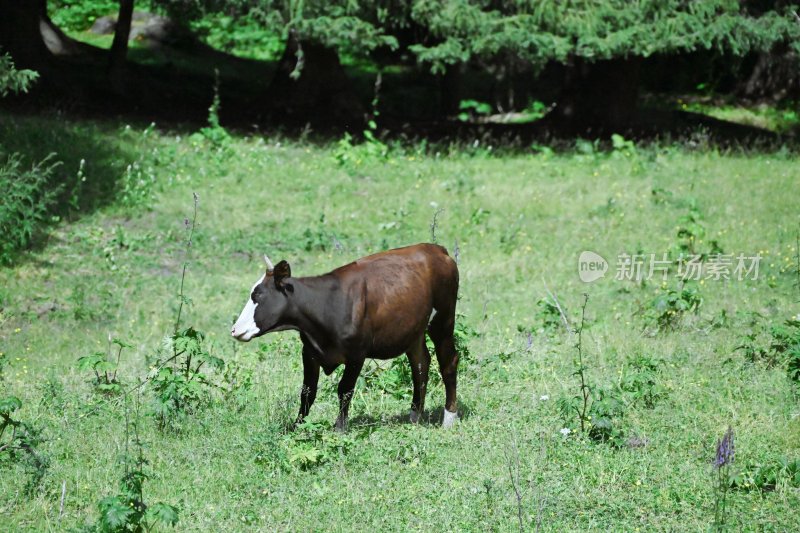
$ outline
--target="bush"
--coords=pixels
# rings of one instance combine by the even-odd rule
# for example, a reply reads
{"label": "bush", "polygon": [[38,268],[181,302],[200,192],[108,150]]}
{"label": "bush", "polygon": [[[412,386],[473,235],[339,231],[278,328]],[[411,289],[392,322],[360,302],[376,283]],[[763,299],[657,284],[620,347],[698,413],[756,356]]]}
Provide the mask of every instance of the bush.
{"label": "bush", "polygon": [[0,190],[4,191],[0,199],[0,233],[4,236],[0,243],[0,264],[10,264],[16,252],[30,245],[36,232],[46,220],[46,215],[50,206],[54,203],[60,188],[51,184],[51,179],[54,169],[61,163],[53,161],[53,154],[34,164],[29,169],[25,170],[22,156],[15,153],[7,157],[4,163],[0,164]]}

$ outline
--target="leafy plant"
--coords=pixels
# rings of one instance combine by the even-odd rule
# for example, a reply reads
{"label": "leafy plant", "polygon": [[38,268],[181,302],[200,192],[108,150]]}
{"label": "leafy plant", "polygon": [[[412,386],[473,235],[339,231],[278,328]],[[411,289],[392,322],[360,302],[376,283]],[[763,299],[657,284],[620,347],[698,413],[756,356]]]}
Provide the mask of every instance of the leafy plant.
{"label": "leafy plant", "polygon": [[[143,451],[143,446],[138,433],[138,424],[136,420],[130,422],[126,411],[125,453],[121,461],[124,466],[124,473],[120,480],[119,493],[102,499],[97,503],[99,517],[95,525],[86,529],[100,533],[149,532],[158,524],[173,526],[179,521],[179,511],[175,506],[161,502],[149,505],[145,502],[144,485],[149,476],[145,469],[147,464]],[[131,428],[133,432],[133,444],[137,450],[135,455],[129,454],[128,450],[131,443]]]}
{"label": "leafy plant", "polygon": [[789,460],[785,457],[781,457],[762,464],[750,464],[732,472],[730,479],[730,487],[737,490],[746,491],[756,490],[763,492],[775,490],[781,483],[793,487],[800,487],[800,459]]}
{"label": "leafy plant", "polygon": [[578,377],[578,386],[577,393],[570,397],[559,398],[558,405],[562,417],[567,425],[566,434],[569,434],[569,426],[576,427],[595,442],[607,443],[619,448],[625,444],[624,433],[618,426],[618,420],[624,415],[625,409],[624,403],[616,391],[597,388],[589,383],[587,368],[584,362],[583,351],[583,333],[586,326],[585,312],[589,298],[588,294],[584,294],[584,301],[581,308],[581,320],[579,325],[573,329],[576,338],[573,376]]}
{"label": "leafy plant", "polygon": [[176,333],[166,341],[165,351],[173,353],[168,362],[158,361],[149,378],[155,397],[153,405],[153,412],[162,428],[176,415],[190,414],[194,412],[208,401],[210,390],[213,386],[207,375],[200,370],[206,365],[216,370],[223,370],[225,361],[212,354],[205,342],[205,338],[202,333],[191,327]]}
{"label": "leafy plant", "polygon": [[[184,293],[184,284],[189,260],[184,260],[181,276],[180,287],[177,297],[178,303],[173,334],[165,339],[157,353],[156,359],[147,378],[154,393],[153,412],[161,429],[177,417],[192,413],[209,401],[211,389],[215,386],[202,370],[204,366],[218,371],[224,368],[224,360],[213,354],[204,334],[192,327],[181,329],[181,319],[184,306],[192,302]],[[196,193],[193,193],[194,206],[192,220],[185,219],[185,224],[189,232],[185,246],[187,258],[191,249],[196,223],[199,199]]]}
{"label": "leafy plant", "polygon": [[551,298],[544,297],[539,299],[537,303],[536,320],[541,324],[544,331],[552,332],[562,327],[562,323],[561,312],[556,304]]}
{"label": "leafy plant", "polygon": [[683,317],[689,313],[697,313],[703,302],[703,299],[698,289],[688,283],[681,283],[677,289],[662,287],[655,298],[650,302],[650,308],[646,313],[647,318],[656,325],[659,331],[667,331],[676,329],[680,324]]}
{"label": "leafy plant", "polygon": [[626,442],[624,433],[619,427],[619,421],[625,413],[625,404],[614,390],[592,389],[592,399],[588,413],[590,423],[588,436],[596,442],[606,443],[616,447],[622,447]]}
{"label": "leafy plant", "polygon": [[199,134],[215,146],[220,147],[225,146],[230,140],[230,136],[226,129],[221,125],[219,114],[221,108],[219,71],[215,68],[215,78],[213,90],[214,92],[212,102],[208,109],[207,126],[200,129]]}
{"label": "leafy plant", "polygon": [[772,356],[773,352],[770,348],[759,341],[760,335],[759,331],[751,331],[742,336],[741,343],[734,349],[742,351],[747,359],[752,363],[761,362],[765,362],[769,367],[776,362]]}
{"label": "leafy plant", "polygon": [[782,324],[776,325],[771,328],[772,341],[770,347],[777,359],[785,360],[788,375],[791,380],[796,383],[800,383],[800,320],[796,319],[788,319]]}
{"label": "leafy plant", "polygon": [[55,203],[60,187],[52,183],[53,172],[61,163],[53,161],[53,154],[34,164],[28,169],[23,169],[23,157],[18,154],[11,154],[0,166],[0,188],[3,192],[0,198],[0,233],[3,237],[0,241],[0,264],[9,264],[17,251],[27,247],[32,241],[35,233],[47,220],[48,209]]}
{"label": "leafy plant", "polygon": [[0,97],[4,97],[11,93],[26,92],[29,87],[38,77],[38,73],[31,70],[17,70],[10,55],[6,53],[0,53]]}
{"label": "leafy plant", "polygon": [[131,208],[150,207],[154,198],[154,190],[156,182],[156,178],[152,167],[143,167],[143,163],[139,161],[135,161],[127,166],[120,182],[119,200],[122,205]]}
{"label": "leafy plant", "polygon": [[459,101],[459,112],[457,116],[458,120],[465,122],[475,121],[478,117],[482,117],[491,114],[492,108],[490,104],[470,99],[466,100]]}
{"label": "leafy plant", "polygon": [[[367,370],[363,372],[359,378],[365,388],[379,390],[399,400],[410,399],[413,388],[411,369],[405,357],[399,357],[390,360],[385,367],[378,364],[372,364]],[[437,374],[432,373],[434,377]]]}
{"label": "leafy plant", "polygon": [[117,376],[122,350],[132,346],[120,340],[115,338],[110,342],[118,347],[115,361],[112,361],[109,353],[97,352],[91,355],[80,357],[77,361],[77,366],[80,371],[91,371],[94,375],[93,385],[97,391],[106,394],[115,394],[121,392],[122,388]]}
{"label": "leafy plant", "polygon": [[631,404],[643,403],[646,408],[653,408],[657,402],[666,395],[666,389],[659,384],[660,370],[663,362],[644,355],[637,355],[629,359],[623,370],[620,380],[619,387],[623,397]]}
{"label": "leafy plant", "polygon": [[[455,348],[459,356],[459,362],[468,368],[475,362],[475,358],[470,349],[470,342],[481,335],[468,323],[466,315],[457,312],[454,329],[454,341]],[[433,347],[429,345],[429,350]]]}
{"label": "leafy plant", "polygon": [[303,470],[308,470],[347,455],[354,445],[354,437],[337,432],[332,432],[329,425],[307,421],[296,426],[295,431],[284,436],[282,443],[286,451],[285,455],[289,466],[299,468]]}
{"label": "leafy plant", "polygon": [[613,152],[622,154],[626,156],[630,156],[636,152],[636,148],[635,144],[632,140],[626,139],[621,135],[616,133],[611,136]]}
{"label": "leafy plant", "polygon": [[40,431],[28,424],[14,418],[13,414],[23,406],[20,399],[14,396],[0,397],[0,461],[22,462],[30,474],[23,492],[29,495],[36,489],[44,476],[49,465],[49,460],[38,452],[37,447],[42,441]]}

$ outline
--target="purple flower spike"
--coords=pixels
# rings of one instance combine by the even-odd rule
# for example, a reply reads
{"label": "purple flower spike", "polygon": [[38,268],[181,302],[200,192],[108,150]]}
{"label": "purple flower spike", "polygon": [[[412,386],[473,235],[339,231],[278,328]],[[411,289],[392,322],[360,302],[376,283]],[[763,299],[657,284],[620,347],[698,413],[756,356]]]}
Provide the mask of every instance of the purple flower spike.
{"label": "purple flower spike", "polygon": [[734,436],[732,428],[730,426],[723,437],[718,443],[714,463],[714,467],[719,468],[733,463],[735,454]]}

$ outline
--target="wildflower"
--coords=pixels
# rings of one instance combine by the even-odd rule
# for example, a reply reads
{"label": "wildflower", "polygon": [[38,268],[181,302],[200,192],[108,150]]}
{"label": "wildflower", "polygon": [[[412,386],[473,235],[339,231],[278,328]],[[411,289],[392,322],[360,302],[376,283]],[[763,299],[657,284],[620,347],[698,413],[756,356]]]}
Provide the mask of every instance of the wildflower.
{"label": "wildflower", "polygon": [[541,395],[540,397],[540,401],[545,401],[549,400],[549,395]]}
{"label": "wildflower", "polygon": [[565,437],[567,437],[571,432],[571,430],[570,429],[565,427],[560,430],[560,433]]}
{"label": "wildflower", "polygon": [[714,467],[719,468],[729,465],[733,463],[735,454],[734,437],[732,429],[729,425],[728,429],[721,440],[717,444],[716,456],[714,460]]}

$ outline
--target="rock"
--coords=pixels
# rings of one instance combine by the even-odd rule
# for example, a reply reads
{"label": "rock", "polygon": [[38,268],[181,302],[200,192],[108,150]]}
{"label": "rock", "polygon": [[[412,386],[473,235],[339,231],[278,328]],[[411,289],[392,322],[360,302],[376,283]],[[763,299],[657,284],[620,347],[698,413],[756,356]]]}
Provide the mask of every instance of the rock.
{"label": "rock", "polygon": [[103,35],[114,34],[116,27],[116,18],[111,16],[104,16],[96,19],[94,23],[90,29],[90,33],[91,32],[98,35]]}
{"label": "rock", "polygon": [[[146,12],[136,11],[132,14],[131,29],[129,35],[129,40],[137,40],[151,46],[161,47],[165,46],[191,48],[196,42],[196,38],[184,28],[166,17]],[[97,19],[90,29],[93,34],[104,35],[113,34],[116,30],[117,19],[113,16],[105,16]]]}

